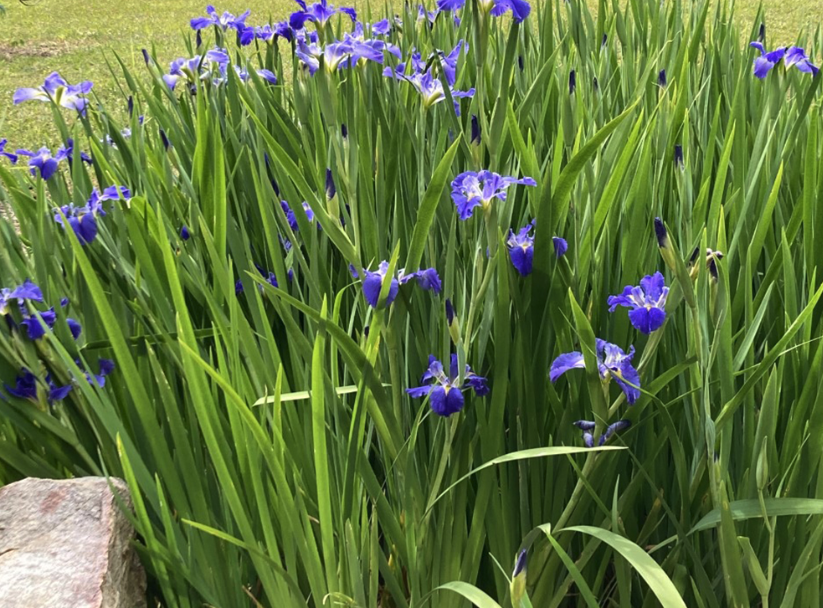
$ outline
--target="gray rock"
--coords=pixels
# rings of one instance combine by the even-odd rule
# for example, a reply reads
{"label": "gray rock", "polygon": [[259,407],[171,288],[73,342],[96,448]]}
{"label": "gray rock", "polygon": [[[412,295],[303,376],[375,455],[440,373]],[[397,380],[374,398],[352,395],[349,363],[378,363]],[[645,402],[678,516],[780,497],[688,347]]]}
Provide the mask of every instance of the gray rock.
{"label": "gray rock", "polygon": [[[134,534],[133,528],[119,506],[105,478],[83,478],[68,480],[51,480],[30,478],[0,488],[0,608],[141,608],[145,606],[145,574],[130,541]],[[112,479],[114,487],[131,508],[131,500],[126,485],[122,480]]]}

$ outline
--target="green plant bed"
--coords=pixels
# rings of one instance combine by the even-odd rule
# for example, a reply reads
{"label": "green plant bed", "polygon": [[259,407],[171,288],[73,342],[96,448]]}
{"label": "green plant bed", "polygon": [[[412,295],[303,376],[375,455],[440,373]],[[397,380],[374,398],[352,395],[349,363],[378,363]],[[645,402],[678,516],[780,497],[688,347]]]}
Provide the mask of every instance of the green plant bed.
{"label": "green plant bed", "polygon": [[[60,143],[42,151],[10,138],[0,156],[0,204],[10,207],[17,224],[0,219],[0,385],[0,485],[25,477],[123,476],[134,495],[138,550],[149,573],[151,605],[437,607],[820,605],[823,532],[820,279],[823,268],[821,76],[815,72],[823,36],[787,37],[755,13],[742,34],[727,3],[665,6],[656,1],[539,4],[499,0],[496,9],[476,3],[419,17],[415,6],[382,23],[388,12],[360,6],[357,19],[341,10],[295,31],[281,25],[278,43],[268,43],[262,15],[203,17],[181,42],[103,55],[111,75],[91,84],[81,65],[41,83],[51,68],[32,66],[12,109],[47,121]],[[748,45],[765,34],[763,52]]]}

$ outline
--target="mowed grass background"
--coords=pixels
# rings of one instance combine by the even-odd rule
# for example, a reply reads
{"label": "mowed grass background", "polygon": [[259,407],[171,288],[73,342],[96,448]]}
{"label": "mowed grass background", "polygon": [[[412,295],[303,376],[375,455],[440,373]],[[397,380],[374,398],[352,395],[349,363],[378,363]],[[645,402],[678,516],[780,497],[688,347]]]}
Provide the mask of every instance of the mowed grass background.
{"label": "mowed grass background", "polygon": [[[57,70],[71,83],[86,79],[94,82],[94,95],[112,111],[120,103],[125,111],[125,101],[106,63],[116,61],[109,51],[115,51],[134,73],[141,73],[141,48],[155,48],[158,61],[163,65],[185,53],[180,35],[193,35],[188,25],[190,18],[204,14],[207,0],[153,0],[149,2],[130,0],[31,0],[27,6],[16,0],[4,0],[6,15],[0,18],[0,138],[9,138],[10,148],[30,148],[59,143],[52,125],[50,111],[36,103],[29,103],[16,107],[12,106],[12,93],[18,87],[40,85],[48,73]],[[788,45],[803,40],[812,29],[819,27],[823,13],[823,0],[785,0],[770,3],[765,8],[769,46]],[[238,14],[247,8],[252,11],[246,23],[256,25],[284,19],[298,6],[292,0],[229,0],[215,3],[216,8]],[[748,32],[759,7],[758,0],[742,0],[737,3],[735,16],[744,32]],[[807,49],[814,60],[820,61],[822,49]],[[353,4],[360,10],[364,10],[365,2],[348,2],[344,0],[336,4]]]}

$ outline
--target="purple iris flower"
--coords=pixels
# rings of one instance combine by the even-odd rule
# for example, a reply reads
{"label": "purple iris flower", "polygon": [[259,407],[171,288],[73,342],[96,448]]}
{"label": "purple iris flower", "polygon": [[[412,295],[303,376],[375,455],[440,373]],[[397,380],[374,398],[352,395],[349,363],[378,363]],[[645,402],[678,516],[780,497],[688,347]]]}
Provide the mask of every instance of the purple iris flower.
{"label": "purple iris flower", "polygon": [[385,302],[385,307],[389,307],[396,297],[399,291],[399,283],[397,278],[393,277],[387,277],[389,266],[388,261],[384,261],[379,264],[377,271],[364,270],[363,290],[364,296],[368,304],[374,308],[377,308],[380,294],[384,281],[388,278],[390,281],[390,287]]}
{"label": "purple iris flower", "polygon": [[[259,77],[270,84],[276,84],[277,80],[276,75],[268,69],[260,69],[255,71]],[[250,76],[247,70],[236,65],[234,67],[240,80],[245,83],[249,81]]]}
{"label": "purple iris flower", "polygon": [[13,101],[14,105],[32,100],[45,101],[52,101],[64,107],[78,111],[81,115],[85,115],[87,100],[85,96],[89,93],[93,86],[93,82],[85,81],[75,85],[69,85],[56,71],[45,78],[43,86],[32,88],[18,88],[13,95]]}
{"label": "purple iris flower", "polygon": [[442,290],[442,284],[439,276],[435,268],[429,268],[406,274],[403,270],[399,274],[399,283],[402,285],[407,283],[413,279],[415,279],[420,287],[427,291],[431,290],[438,295]]}
{"label": "purple iris flower", "polygon": [[56,313],[53,307],[45,311],[39,311],[39,318],[36,314],[31,316],[22,304],[20,310],[24,317],[20,324],[22,327],[26,328],[29,340],[37,340],[43,337],[46,332],[46,327],[53,328],[56,322]]}
{"label": "purple iris flower", "polygon": [[[74,139],[68,138],[65,145],[58,148],[54,158],[59,162],[66,159],[71,167],[74,159]],[[92,165],[92,158],[86,153],[81,151],[80,154],[81,161]],[[140,122],[142,125],[142,117],[140,117]]]}
{"label": "purple iris flower", "polygon": [[754,75],[761,79],[765,78],[768,73],[783,59],[786,54],[786,49],[782,47],[768,53],[761,42],[751,42],[750,46],[760,51],[761,55],[754,60]]}
{"label": "purple iris flower", "polygon": [[351,56],[354,51],[351,42],[333,42],[322,47],[316,42],[307,43],[301,39],[295,53],[304,65],[304,69],[308,70],[310,75],[314,75],[320,66],[320,60],[322,56],[326,68],[329,72],[333,72],[346,64],[344,62]]}
{"label": "purple iris flower", "polygon": [[[255,28],[250,26],[246,26],[237,29],[237,34],[238,44],[241,46],[247,46],[253,42],[256,37]],[[198,34],[200,33],[198,30]]]}
{"label": "purple iris flower", "polygon": [[666,318],[665,307],[669,289],[665,284],[665,279],[659,271],[652,275],[648,275],[641,279],[639,286],[626,286],[621,295],[611,296],[607,300],[610,312],[614,312],[618,305],[633,309],[629,312],[629,318],[633,326],[643,333],[649,334],[658,329],[662,326]]}
{"label": "purple iris flower", "polygon": [[[428,108],[446,99],[442,81],[433,75],[432,71],[429,70],[423,73],[418,72],[410,76],[400,76],[405,80],[411,83],[418,91],[422,96],[424,108]],[[450,89],[454,104],[456,114],[460,115],[460,109],[457,99],[462,98],[473,97],[475,93],[475,88],[472,88],[467,91],[462,91]]]}
{"label": "purple iris flower", "polygon": [[[634,404],[641,394],[637,387],[640,387],[640,378],[636,369],[630,364],[636,350],[631,346],[628,355],[620,347],[597,338],[596,343],[596,354],[600,375],[603,380],[614,379],[626,395],[627,401],[630,405]],[[553,361],[550,367],[550,380],[555,383],[559,377],[571,369],[584,369],[585,365],[582,353],[578,352],[563,353]]]}
{"label": "purple iris flower", "polygon": [[535,187],[537,183],[534,179],[527,177],[520,179],[514,177],[502,176],[488,170],[483,170],[479,172],[467,171],[460,174],[452,181],[452,198],[457,208],[460,220],[466,220],[472,216],[475,207],[481,206],[484,211],[488,212],[494,199],[506,200],[506,189],[510,186],[516,184]]}
{"label": "purple iris flower", "polygon": [[101,204],[105,201],[112,201],[117,200],[121,197],[127,200],[131,198],[131,193],[126,186],[110,186],[100,193],[95,187],[86,205],[77,208],[72,204],[60,207],[55,213],[54,218],[56,222],[65,228],[63,216],[64,216],[82,245],[90,243],[95,239],[98,233],[97,217],[107,215]]}
{"label": "purple iris flower", "polygon": [[304,2],[298,2],[304,10],[293,13],[290,17],[289,22],[293,30],[302,29],[307,21],[314,22],[318,28],[322,28],[335,13],[342,13],[347,15],[351,18],[352,22],[356,22],[356,12],[354,8],[346,7],[337,8],[325,0],[321,0],[307,7]]}
{"label": "purple iris flower", "polygon": [[0,156],[5,157],[12,163],[10,164],[16,164],[18,157],[17,155],[10,152],[6,152],[4,151],[7,144],[7,140],[7,138],[0,139]]}
{"label": "purple iris flower", "polygon": [[388,35],[391,31],[391,24],[388,19],[384,19],[375,23],[371,27],[371,31],[373,35],[379,35],[383,36]]}
{"label": "purple iris flower", "polygon": [[197,55],[189,59],[179,58],[170,63],[170,73],[163,76],[163,80],[171,90],[175,89],[177,83],[181,80],[185,80],[191,84],[195,84],[199,80],[209,80],[216,76],[218,78],[225,73],[225,69],[229,62],[229,56],[224,49],[216,48],[208,51],[203,55]]}
{"label": "purple iris flower", "polygon": [[220,15],[212,5],[207,5],[206,9],[207,17],[198,17],[191,19],[190,24],[193,30],[200,30],[212,25],[219,27],[224,31],[230,28],[238,29],[239,30],[245,27],[245,20],[250,13],[249,9],[237,17],[227,11]]}
{"label": "purple iris flower", "polygon": [[41,289],[29,279],[25,279],[24,283],[13,289],[6,288],[0,289],[0,315],[4,315],[8,314],[8,308],[10,301],[16,299],[19,305],[23,305],[25,301],[30,301],[43,302],[43,295]]}
{"label": "purple iris flower", "polygon": [[37,400],[37,381],[35,375],[28,369],[22,367],[21,374],[17,376],[14,387],[4,383],[5,391],[14,397],[21,399],[29,399],[35,401]]}
{"label": "purple iris flower", "polygon": [[[530,4],[524,0],[481,0],[479,4],[481,11],[488,13],[495,17],[501,16],[510,10],[516,23],[520,23],[529,16],[531,9]],[[441,11],[453,11],[463,8],[465,4],[465,0],[437,0],[437,8]]]}
{"label": "purple iris flower", "polygon": [[187,226],[183,225],[180,230],[180,236],[183,241],[187,241],[190,239],[191,235],[189,230]]}
{"label": "purple iris flower", "polygon": [[358,22],[351,33],[345,33],[343,42],[351,47],[351,58],[348,64],[353,65],[370,60],[382,64],[384,61],[384,51],[388,51],[400,59],[402,56],[401,50],[395,45],[381,40],[365,38],[363,23]]}
{"label": "purple iris flower", "polygon": [[534,243],[534,236],[530,234],[534,227],[533,223],[530,223],[525,226],[516,234],[510,229],[507,245],[512,264],[521,276],[528,276],[533,271]]}
{"label": "purple iris flower", "polygon": [[452,354],[448,376],[441,362],[431,354],[429,358],[429,367],[422,377],[420,387],[406,389],[407,394],[414,398],[430,397],[430,404],[434,412],[440,416],[447,417],[462,410],[464,403],[463,391],[473,389],[477,396],[481,397],[489,393],[486,378],[477,376],[467,364],[465,367],[462,386],[459,382],[459,376],[458,359],[456,354]]}
{"label": "purple iris flower", "polygon": [[42,179],[47,180],[51,178],[58,169],[59,159],[52,157],[49,148],[43,147],[36,152],[20,149],[16,150],[16,154],[20,156],[25,156],[30,158],[28,165],[33,176],[40,175]]}
{"label": "purple iris flower", "polygon": [[818,74],[819,68],[810,62],[808,57],[804,49],[796,46],[791,46],[785,54],[784,61],[787,69],[793,66],[802,72],[814,75]]}
{"label": "purple iris flower", "polygon": [[418,22],[425,20],[430,24],[434,24],[437,16],[440,11],[438,10],[432,11],[428,11],[421,3],[418,7]]}

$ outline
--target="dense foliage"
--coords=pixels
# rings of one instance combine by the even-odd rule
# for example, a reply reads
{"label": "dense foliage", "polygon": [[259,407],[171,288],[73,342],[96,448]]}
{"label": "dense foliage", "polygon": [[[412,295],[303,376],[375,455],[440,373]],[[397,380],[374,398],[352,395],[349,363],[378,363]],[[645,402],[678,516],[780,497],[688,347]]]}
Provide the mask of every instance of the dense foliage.
{"label": "dense foliage", "polygon": [[139,74],[111,57],[130,123],[95,101],[93,82],[69,84],[56,73],[14,94],[14,103],[43,102],[61,138],[56,146],[20,151],[0,139],[0,199],[14,219],[0,221],[0,382],[0,484],[26,476],[124,476],[133,493],[139,551],[150,573],[150,597],[168,606],[507,606],[820,606],[823,537],[823,328],[819,300],[823,290],[823,138],[818,70],[804,48],[820,48],[823,40],[771,41],[759,20],[748,37],[735,30],[729,3],[600,2],[594,15],[581,1],[530,6],[522,0],[440,0],[438,8],[409,7],[398,17],[302,2],[287,21],[267,25],[212,9],[193,20],[184,58],[159,66],[148,49]]}

